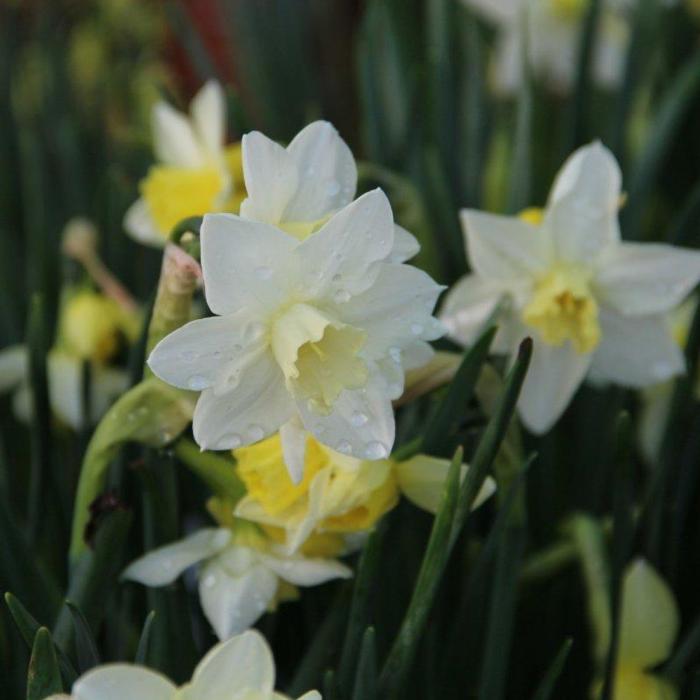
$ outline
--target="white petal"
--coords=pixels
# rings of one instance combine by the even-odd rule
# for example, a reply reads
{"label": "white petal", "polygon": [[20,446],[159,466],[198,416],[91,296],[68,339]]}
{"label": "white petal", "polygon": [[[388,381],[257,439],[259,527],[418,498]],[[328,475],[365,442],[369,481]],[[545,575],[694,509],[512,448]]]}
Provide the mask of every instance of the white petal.
{"label": "white petal", "polygon": [[154,550],[130,564],[122,574],[122,578],[139,582],[145,585],[154,587],[163,586],[171,583],[184,571],[191,566],[212,556],[226,547],[230,539],[230,531],[226,529],[204,528],[180,541]]}
{"label": "white petal", "polygon": [[420,251],[420,245],[416,237],[400,225],[395,224],[394,235],[394,245],[390,255],[389,262],[396,263],[401,263],[411,259]]}
{"label": "white petal", "polygon": [[269,314],[288,296],[292,284],[296,281],[289,274],[290,254],[299,244],[294,238],[267,224],[247,220],[231,214],[206,214],[201,229],[201,257],[207,303],[213,312],[220,315],[233,313],[243,308],[256,315]]}
{"label": "white petal", "polygon": [[589,368],[591,363],[591,354],[577,353],[568,340],[563,346],[552,346],[535,337],[531,362],[524,383],[518,404],[519,413],[524,424],[532,433],[543,434],[551,428],[567,407]]}
{"label": "white petal", "polygon": [[[263,565],[257,563],[251,550],[240,546],[226,552],[225,564],[221,556],[212,560],[201,570],[199,580],[199,593],[203,611],[219,639],[224,640],[244,631],[254,624],[264,613],[274,596],[278,586],[277,576]],[[234,576],[231,571],[237,572]]]}
{"label": "white petal", "polygon": [[241,634],[215,646],[201,661],[194,672],[190,689],[196,700],[218,700],[235,697],[243,690],[259,691],[261,695],[271,693],[274,687],[275,675],[274,661],[270,648],[262,635],[257,630],[249,630]]}
{"label": "white petal", "polygon": [[151,215],[145,198],[139,198],[130,206],[125,215],[123,223],[125,230],[134,240],[145,245],[162,248],[165,244],[167,239],[167,232],[160,232]]}
{"label": "white petal", "polygon": [[145,700],[172,700],[176,691],[176,687],[162,675],[146,668],[123,664],[111,664],[102,666],[90,671],[75,682],[72,689],[72,696],[73,700]]}
{"label": "white petal", "polygon": [[255,131],[244,135],[242,141],[244,179],[248,196],[242,203],[240,210],[243,217],[257,221],[275,224],[280,222],[291,199],[297,190],[299,182],[298,170],[293,158],[284,148],[259,132]]}
{"label": "white petal", "polygon": [[298,698],[298,700],[322,700],[322,696],[319,692],[315,690],[311,690],[306,693]]}
{"label": "white petal", "polygon": [[509,284],[521,278],[528,278],[544,271],[551,261],[553,252],[550,239],[542,229],[527,223],[515,217],[501,216],[473,210],[461,210],[460,217],[466,237],[468,259],[473,269],[482,277],[491,280],[498,280]]}
{"label": "white petal", "polygon": [[162,100],[154,106],[152,114],[152,127],[155,153],[157,160],[167,165],[182,168],[195,168],[203,165],[204,161],[198,140],[187,117]]}
{"label": "white petal", "polygon": [[391,348],[402,349],[418,340],[433,340],[442,336],[445,330],[440,322],[432,316],[436,301],[443,288],[435,283],[425,272],[409,265],[381,264],[374,284],[362,293],[337,306],[340,317],[343,321],[366,331],[367,339],[361,353],[365,357],[379,359],[385,356]]}
{"label": "white petal", "polygon": [[544,224],[550,231],[559,255],[562,259],[590,263],[595,261],[612,246],[619,241],[618,211],[621,187],[621,171],[612,153],[598,141],[579,149],[568,159],[558,174],[551,192]]}
{"label": "white petal", "polygon": [[[395,464],[395,472],[401,493],[417,506],[432,513],[437,513],[441,503],[451,461],[417,454],[414,458]],[[478,507],[496,491],[495,481],[489,476],[484,482],[473,504],[473,510]],[[463,464],[461,468],[460,480],[464,479],[468,470],[468,465]]]}
{"label": "white petal", "polygon": [[310,124],[297,134],[287,149],[296,166],[298,174],[298,186],[294,195],[284,211],[284,221],[316,221],[349,204],[355,196],[357,177],[357,170],[354,158],[348,146],[329,122],[318,121]]}
{"label": "white petal", "polygon": [[264,349],[265,343],[263,336],[256,336],[255,329],[244,312],[232,315],[199,319],[185,324],[167,336],[156,345],[148,359],[149,366],[160,379],[176,387],[196,391],[228,383],[233,387],[238,377]]}
{"label": "white petal", "polygon": [[193,431],[196,442],[204,449],[226,450],[257,442],[278,430],[294,413],[294,404],[285,386],[283,374],[269,351],[265,351],[255,358],[242,373],[238,384],[231,390],[223,394],[218,392],[216,387],[203,391],[196,404],[193,422]]}
{"label": "white petal", "polygon": [[298,415],[294,414],[291,419],[281,426],[279,433],[281,441],[284,459],[291,479],[293,483],[298,484],[303,479],[306,448],[308,433],[305,429]]}
{"label": "white petal", "polygon": [[666,312],[679,305],[700,281],[700,252],[661,244],[638,244],[624,243],[617,247],[613,256],[599,271],[595,280],[596,290],[603,302],[625,315],[645,315]]}
{"label": "white petal", "polygon": [[[391,400],[387,397],[380,384],[371,378],[366,387],[355,391],[343,391],[334,404],[332,412],[328,415],[321,415],[309,410],[304,401],[297,405],[305,426],[314,436],[320,442],[343,454],[350,454],[361,459],[377,459],[387,457],[393,446],[395,435],[395,424]],[[367,421],[358,426],[358,417],[366,417]]]}
{"label": "white petal", "polygon": [[462,277],[449,291],[441,308],[439,317],[447,329],[450,337],[465,346],[471,345],[485,329],[485,325],[495,310],[504,293],[501,289],[489,283],[479,276],[474,274]]}
{"label": "white petal", "polygon": [[221,151],[224,145],[226,127],[225,123],[226,115],[225,96],[221,86],[216,80],[209,80],[200,90],[191,102],[190,109],[192,123],[199,141],[211,155],[216,155]]}
{"label": "white petal", "polygon": [[0,352],[0,392],[4,393],[14,388],[28,377],[28,354],[26,346],[18,344],[4,348]]}
{"label": "white petal", "polygon": [[651,565],[642,559],[637,559],[627,569],[624,575],[621,594],[620,635],[618,655],[620,664],[625,664],[638,669],[645,669],[658,665],[670,655],[679,629],[679,612],[671,590]]}
{"label": "white petal", "polygon": [[418,341],[407,346],[402,350],[402,365],[405,371],[418,369],[425,366],[433,357],[435,353],[431,345],[423,341]]}
{"label": "white petal", "polygon": [[333,216],[319,231],[302,242],[296,249],[295,253],[300,264],[307,294],[332,300],[340,293],[351,295],[358,294],[371,286],[378,272],[377,263],[386,259],[392,250],[394,239],[394,225],[390,204],[385,194],[379,188],[363,195]]}
{"label": "white petal", "polygon": [[302,586],[315,586],[337,578],[348,578],[352,577],[352,571],[347,567],[334,559],[309,558],[298,555],[289,555],[275,556],[271,554],[261,554],[257,556],[273,571],[281,578],[295,585]]}
{"label": "white petal", "polygon": [[685,371],[685,363],[681,350],[671,335],[666,319],[660,315],[644,317],[626,317],[601,308],[600,317],[602,339],[594,354],[590,377],[594,381],[611,382],[631,387],[638,388],[665,381]]}

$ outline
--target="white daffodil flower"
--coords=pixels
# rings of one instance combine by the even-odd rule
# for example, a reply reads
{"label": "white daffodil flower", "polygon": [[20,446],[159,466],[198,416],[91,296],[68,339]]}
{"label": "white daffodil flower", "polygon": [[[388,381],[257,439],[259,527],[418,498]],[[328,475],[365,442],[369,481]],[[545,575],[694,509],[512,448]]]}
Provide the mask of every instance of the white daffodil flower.
{"label": "white daffodil flower", "polygon": [[203,611],[218,637],[223,640],[239,633],[253,625],[266,611],[275,608],[283,582],[296,586],[314,586],[336,578],[349,578],[352,574],[350,569],[334,559],[304,557],[300,554],[290,555],[255,532],[254,526],[241,523],[235,531],[226,528],[204,528],[178,542],[154,550],[131,564],[123,573],[122,577],[154,588],[170,584],[189,567],[198,564],[198,590]]}
{"label": "white daffodil flower", "polygon": [[[528,60],[534,73],[556,91],[565,93],[571,87],[577,70],[578,48],[584,20],[590,0],[463,0],[463,2],[497,27],[497,51],[494,62],[493,76],[496,90],[506,94],[515,93],[522,80],[523,24],[527,31]],[[613,88],[620,83],[629,36],[629,24],[623,12],[624,0],[602,0],[598,35],[593,57],[593,76],[596,83],[605,88]]]}
{"label": "white daffodil flower", "polygon": [[[83,389],[83,359],[54,348],[48,355],[47,368],[49,399],[51,410],[56,417],[74,430],[96,424],[116,398],[129,387],[128,372],[117,368],[92,364],[90,406],[90,417],[85,416]],[[33,411],[28,372],[28,351],[25,345],[17,345],[0,350],[0,393],[13,391],[13,410],[17,418],[24,423],[31,423]]]}
{"label": "white daffodil flower", "polygon": [[395,422],[391,402],[402,394],[405,370],[426,363],[433,353],[428,341],[443,335],[442,325],[431,316],[440,288],[425,272],[393,261],[395,230],[391,208],[383,192],[374,189],[334,214],[318,231],[301,241],[275,226],[232,215],[208,214],[201,228],[202,265],[207,305],[217,316],[191,322],[165,338],[156,347],[147,362],[156,375],[172,385],[201,392],[192,424],[196,441],[204,449],[232,449],[258,441],[281,429],[285,458],[293,480],[302,478],[305,429],[334,450],[372,461],[387,457],[394,443]]}
{"label": "white daffodil flower", "polygon": [[667,245],[621,242],[617,215],[621,189],[621,172],[612,154],[598,142],[578,150],[568,159],[557,177],[540,223],[531,215],[526,220],[470,210],[460,212],[473,273],[461,279],[449,293],[441,317],[455,341],[470,344],[503,297],[507,300],[495,346],[497,352],[512,353],[524,336],[532,336],[535,350],[518,405],[522,420],[532,432],[545,433],[561,415],[584,378],[638,388],[663,381],[685,370],[683,355],[668,326],[666,313],[678,305],[700,280],[700,253]]}
{"label": "white daffodil flower", "polygon": [[[111,664],[100,666],[87,672],[74,683],[70,696],[63,694],[50,696],[49,700],[285,700],[286,696],[274,691],[275,679],[275,668],[273,655],[266,641],[258,631],[250,630],[212,648],[197,666],[190,682],[179,688],[161,674],[144,667],[128,664]],[[321,695],[316,691],[308,691],[298,700],[321,700]]]}
{"label": "white daffodil flower", "polygon": [[182,219],[212,211],[237,211],[245,192],[241,180],[241,153],[239,144],[225,146],[226,126],[226,112],[224,91],[218,82],[209,80],[192,100],[189,115],[181,113],[164,101],[159,101],[152,111],[152,129],[155,154],[158,164],[152,167],[147,176],[140,184],[141,197],[128,209],[124,221],[125,230],[136,240],[150,246],[163,247],[173,227]]}
{"label": "white daffodil flower", "polygon": [[[357,168],[352,152],[333,126],[326,121],[317,121],[310,124],[297,134],[286,149],[259,132],[247,133],[242,140],[244,178],[248,195],[241,205],[241,217],[272,224],[302,241],[316,231],[335,213],[353,201],[357,186]],[[417,254],[420,246],[413,235],[397,224],[390,258],[391,262],[404,262]]]}

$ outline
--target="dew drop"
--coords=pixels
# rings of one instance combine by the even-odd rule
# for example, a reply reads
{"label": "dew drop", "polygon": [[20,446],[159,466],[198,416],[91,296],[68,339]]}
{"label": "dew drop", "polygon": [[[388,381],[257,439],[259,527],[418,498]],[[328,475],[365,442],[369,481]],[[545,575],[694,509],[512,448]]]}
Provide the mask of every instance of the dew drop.
{"label": "dew drop", "polygon": [[255,441],[261,440],[264,436],[265,432],[263,428],[257,424],[253,424],[248,427],[248,434],[251,439]]}
{"label": "dew drop", "polygon": [[326,191],[329,196],[333,196],[337,195],[340,191],[340,184],[335,180],[331,180],[326,187]]}
{"label": "dew drop", "polygon": [[354,412],[351,417],[351,424],[355,427],[360,427],[364,425],[368,422],[368,417],[364,413],[358,412]]}
{"label": "dew drop", "polygon": [[208,379],[201,375],[192,375],[188,380],[187,384],[189,389],[195,391],[201,391],[209,387],[210,383]]}
{"label": "dew drop", "polygon": [[348,455],[352,453],[352,447],[350,443],[346,440],[342,440],[337,444],[336,449],[337,451],[343,454],[347,454]]}
{"label": "dew drop", "polygon": [[242,441],[241,437],[237,434],[228,434],[223,437],[220,442],[222,449],[235,449],[241,445]]}
{"label": "dew drop", "polygon": [[398,383],[391,383],[387,386],[387,390],[389,398],[394,399],[399,397],[403,392],[403,386]]}
{"label": "dew drop", "polygon": [[196,354],[194,351],[190,350],[186,350],[181,353],[181,358],[185,361],[190,362],[196,358]]}
{"label": "dew drop", "polygon": [[668,362],[664,361],[658,361],[653,364],[651,369],[653,377],[658,380],[667,380],[672,373],[672,367]]}
{"label": "dew drop", "polygon": [[424,329],[422,325],[417,323],[413,323],[412,325],[411,323],[410,329],[412,334],[418,336],[422,334]]}
{"label": "dew drop", "polygon": [[345,303],[350,300],[351,296],[347,290],[339,289],[334,294],[334,299],[336,303]]}
{"label": "dew drop", "polygon": [[271,278],[272,274],[272,269],[266,266],[260,266],[255,269],[255,273],[257,277],[261,280],[267,280]]}
{"label": "dew drop", "polygon": [[365,458],[372,460],[382,459],[386,457],[388,453],[386,447],[381,443],[377,441],[372,441],[366,445],[365,454]]}
{"label": "dew drop", "polygon": [[210,574],[205,577],[205,578],[203,582],[204,587],[209,588],[213,588],[216,583],[216,579],[215,575],[211,574]]}
{"label": "dew drop", "polygon": [[236,353],[238,353],[242,351],[243,347],[242,345],[238,344],[234,344],[232,347],[232,351]]}
{"label": "dew drop", "polygon": [[342,280],[342,276],[340,273],[336,273],[332,278],[332,282],[337,283],[338,283]]}
{"label": "dew drop", "polygon": [[397,364],[401,363],[402,356],[402,352],[400,347],[393,346],[389,348],[389,355],[391,360]]}

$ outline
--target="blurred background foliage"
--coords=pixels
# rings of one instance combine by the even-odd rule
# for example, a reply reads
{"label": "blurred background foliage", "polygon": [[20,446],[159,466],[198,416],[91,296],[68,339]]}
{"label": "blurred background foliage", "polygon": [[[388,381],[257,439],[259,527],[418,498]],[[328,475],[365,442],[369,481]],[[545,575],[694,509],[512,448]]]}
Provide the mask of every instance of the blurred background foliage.
{"label": "blurred background foliage", "polygon": [[[0,399],[0,588],[16,595],[0,613],[0,686],[3,698],[23,698],[35,621],[52,628],[64,677],[95,662],[88,640],[94,635],[101,660],[133,659],[148,612],[154,610],[143,660],[183,681],[214,638],[183,585],[149,591],[117,582],[124,564],[154,545],[177,539],[184,529],[203,520],[207,492],[171,452],[125,448],[111,469],[109,493],[93,508],[93,547],[80,575],[68,576],[66,556],[73,491],[89,430],[71,432],[51,418],[46,401],[45,357],[54,339],[62,289],[80,273],[61,256],[61,231],[72,216],[88,217],[97,226],[103,261],[146,308],[155,293],[160,254],[133,243],[123,232],[122,219],[151,160],[149,112],[159,95],[183,106],[207,77],[227,84],[231,138],[254,128],[284,142],[314,118],[332,120],[360,161],[361,188],[379,185],[389,193],[398,221],[418,236],[424,248],[415,262],[448,285],[468,268],[456,212],[463,205],[508,213],[543,203],[553,176],[572,149],[597,137],[611,147],[623,166],[627,196],[621,217],[625,238],[700,246],[700,23],[691,3],[633,2],[627,8],[632,33],[620,87],[604,92],[592,85],[587,67],[596,37],[598,2],[589,2],[578,38],[579,69],[568,93],[555,93],[527,73],[515,96],[494,95],[488,75],[494,28],[457,0],[14,0],[0,4],[0,347],[29,341],[35,416],[30,427],[15,420],[9,395]],[[639,403],[628,391],[583,388],[555,431],[539,440],[525,435],[524,453],[538,456],[500,499],[468,519],[440,584],[401,696],[420,698],[587,698],[592,674],[587,595],[578,560],[592,530],[611,572],[611,600],[616,601],[622,567],[636,555],[648,558],[673,588],[681,610],[681,641],[668,665],[689,698],[700,698],[700,609],[699,538],[700,412],[690,390],[700,336],[697,318],[688,342],[691,375],[678,381],[660,457],[651,465],[641,459],[634,435],[619,433],[618,415],[624,408],[638,424]],[[385,658],[406,611],[431,527],[431,518],[405,502],[378,528],[362,558],[356,582],[305,591],[301,601],[264,618],[260,625],[275,650],[282,689],[322,688],[328,697],[348,698],[355,677],[355,697],[374,697],[376,664]],[[435,443],[434,452],[448,457],[458,442],[471,454],[486,420],[476,401],[470,401],[453,439]],[[405,443],[418,434],[444,396],[439,394],[401,410],[398,435]],[[137,343],[126,358],[136,382],[142,366],[142,344]],[[588,531],[571,519],[574,512],[591,515]],[[556,691],[541,683],[549,670],[557,680]],[[63,605],[65,597],[79,602],[80,614]],[[12,618],[24,620],[25,641]]]}

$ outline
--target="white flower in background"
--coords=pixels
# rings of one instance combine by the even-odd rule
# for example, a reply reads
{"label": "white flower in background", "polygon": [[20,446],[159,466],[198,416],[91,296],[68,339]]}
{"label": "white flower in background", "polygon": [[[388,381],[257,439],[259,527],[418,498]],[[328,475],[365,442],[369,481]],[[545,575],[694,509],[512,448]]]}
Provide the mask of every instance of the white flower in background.
{"label": "white flower in background", "polygon": [[168,585],[191,566],[198,564],[198,588],[203,611],[219,638],[226,639],[250,627],[268,610],[273,610],[285,591],[284,583],[294,586],[314,586],[336,578],[349,578],[352,574],[348,568],[336,560],[285,553],[282,548],[272,543],[252,525],[239,521],[236,528],[204,528],[178,542],[154,550],[132,563],[123,573],[123,577],[153,587]]}
{"label": "white flower in background", "polygon": [[[274,692],[275,668],[272,653],[265,639],[256,630],[250,630],[240,635],[221,643],[211,649],[198,665],[190,682],[178,689],[172,682],[159,673],[144,667],[128,664],[111,664],[100,666],[86,673],[74,683],[71,695],[53,695],[48,700],[282,700],[287,696]],[[309,691],[298,700],[321,700],[320,694],[316,691]]]}
{"label": "white flower in background", "polygon": [[[513,93],[518,87],[522,78],[522,60],[523,24],[527,27],[528,58],[535,75],[556,90],[564,92],[570,88],[576,74],[580,36],[590,0],[462,0],[465,4],[497,26],[498,34],[494,70],[495,88],[504,93]],[[621,79],[629,36],[629,24],[623,12],[625,0],[602,0],[599,30],[593,57],[593,76],[596,83],[605,88],[615,88]]]}
{"label": "white flower in background", "polygon": [[[242,140],[244,178],[248,195],[240,206],[241,217],[272,224],[302,241],[318,229],[335,213],[353,201],[357,186],[357,167],[350,149],[330,123],[316,120],[297,134],[288,147],[284,148],[259,132],[249,132]],[[394,262],[405,262],[419,251],[419,245],[414,236],[397,225],[390,260]]]}
{"label": "white flower in background", "polygon": [[152,110],[152,129],[155,154],[158,164],[153,166],[140,184],[141,197],[127,210],[124,221],[125,230],[136,240],[147,245],[163,247],[173,227],[183,219],[213,211],[237,211],[245,192],[242,181],[240,144],[225,146],[226,126],[225,96],[219,83],[209,80],[192,100],[189,115],[180,113],[164,101],[159,101]]}
{"label": "white flower in background", "polygon": [[201,391],[194,417],[194,437],[203,449],[225,450],[251,444],[281,429],[285,458],[294,481],[301,479],[307,428],[318,440],[339,452],[370,460],[386,458],[393,447],[395,427],[391,401],[402,395],[405,370],[428,362],[433,351],[427,342],[443,335],[442,325],[431,316],[440,288],[427,274],[410,266],[393,262],[395,230],[390,204],[380,189],[367,193],[332,216],[318,231],[301,241],[272,225],[225,214],[206,215],[201,230],[202,264],[207,304],[217,316],[194,321],[173,332],[155,347],[148,364],[162,380],[185,389]]}
{"label": "white flower in background", "polygon": [[557,177],[540,223],[531,215],[529,221],[465,209],[461,214],[473,273],[461,279],[449,293],[441,315],[453,338],[469,345],[503,297],[507,301],[495,345],[496,352],[512,353],[524,336],[533,336],[534,352],[518,405],[522,420],[532,432],[545,433],[561,415],[584,378],[638,388],[663,381],[684,372],[684,359],[667,323],[667,313],[680,303],[700,280],[700,253],[661,244],[622,243],[617,218],[621,188],[621,172],[612,154],[598,142],[578,150],[568,159]]}

